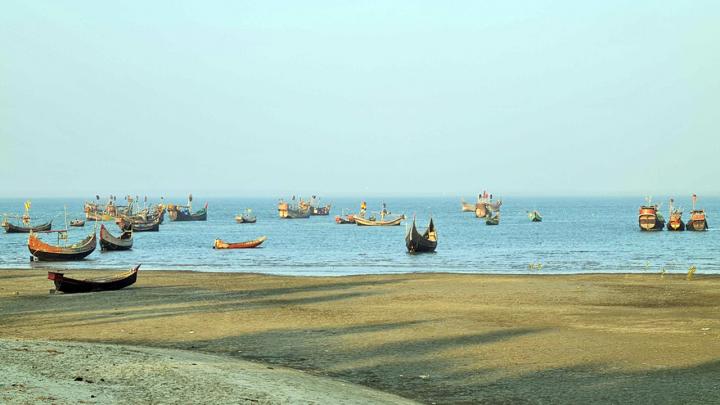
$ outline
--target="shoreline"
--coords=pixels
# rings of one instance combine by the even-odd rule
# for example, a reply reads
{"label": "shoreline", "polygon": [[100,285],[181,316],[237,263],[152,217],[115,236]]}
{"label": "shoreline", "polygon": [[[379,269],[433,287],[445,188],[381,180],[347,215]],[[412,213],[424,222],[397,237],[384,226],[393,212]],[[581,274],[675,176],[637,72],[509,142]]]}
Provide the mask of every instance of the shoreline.
{"label": "shoreline", "polygon": [[[681,273],[660,273],[541,274],[406,273],[379,275],[317,277],[239,273],[156,270],[140,272],[137,284],[122,291],[74,295],[48,294],[52,284],[44,275],[49,269],[0,270],[0,339],[58,340],[186,350],[304,371],[313,375],[339,379],[422,402],[598,402],[684,402],[720,400],[720,393],[713,389],[720,365],[720,276],[699,274],[690,282]],[[107,270],[62,270],[69,274],[108,274]]]}

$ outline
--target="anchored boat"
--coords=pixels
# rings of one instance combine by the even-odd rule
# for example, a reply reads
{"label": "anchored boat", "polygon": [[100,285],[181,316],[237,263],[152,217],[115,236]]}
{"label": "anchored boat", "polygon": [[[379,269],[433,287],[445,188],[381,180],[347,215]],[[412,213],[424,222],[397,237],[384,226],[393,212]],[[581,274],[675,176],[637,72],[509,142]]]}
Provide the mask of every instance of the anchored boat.
{"label": "anchored boat", "polygon": [[132,230],[123,230],[122,234],[118,237],[111,234],[102,223],[100,230],[100,245],[102,251],[111,251],[128,250],[132,248],[133,243]]}
{"label": "anchored boat", "polygon": [[66,261],[81,260],[93,252],[97,246],[97,241],[95,232],[78,242],[69,246],[61,246],[60,242],[67,239],[67,234],[64,229],[59,231],[47,231],[47,233],[54,232],[58,232],[58,245],[52,245],[40,240],[37,233],[31,232],[28,239],[28,248],[32,256],[38,260],[43,261]]}
{"label": "anchored boat", "polygon": [[650,199],[648,197],[647,204],[640,207],[639,212],[638,218],[639,226],[642,231],[657,231],[662,230],[665,225],[665,221],[661,214],[659,214],[657,204],[653,205],[650,203]]}
{"label": "anchored boat", "polygon": [[242,242],[233,243],[227,242],[217,239],[214,242],[213,249],[238,249],[255,248],[262,244],[268,238],[265,236],[263,236],[254,240]]}
{"label": "anchored boat", "polygon": [[407,231],[405,239],[407,248],[409,252],[414,253],[435,252],[437,245],[437,233],[432,218],[430,218],[428,228],[422,234],[417,231],[415,218],[413,218],[412,225]]}

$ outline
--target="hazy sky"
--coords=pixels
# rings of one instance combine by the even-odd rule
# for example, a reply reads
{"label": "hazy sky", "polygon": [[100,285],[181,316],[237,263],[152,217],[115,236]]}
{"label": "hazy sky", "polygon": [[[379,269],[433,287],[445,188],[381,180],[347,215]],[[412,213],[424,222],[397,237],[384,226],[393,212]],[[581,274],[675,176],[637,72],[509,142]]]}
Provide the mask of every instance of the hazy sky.
{"label": "hazy sky", "polygon": [[625,195],[720,193],[720,1],[388,1],[189,2],[169,1],[3,1],[0,6],[0,197],[18,197],[146,194],[211,196],[363,195],[404,194],[472,195],[483,188],[499,194]]}

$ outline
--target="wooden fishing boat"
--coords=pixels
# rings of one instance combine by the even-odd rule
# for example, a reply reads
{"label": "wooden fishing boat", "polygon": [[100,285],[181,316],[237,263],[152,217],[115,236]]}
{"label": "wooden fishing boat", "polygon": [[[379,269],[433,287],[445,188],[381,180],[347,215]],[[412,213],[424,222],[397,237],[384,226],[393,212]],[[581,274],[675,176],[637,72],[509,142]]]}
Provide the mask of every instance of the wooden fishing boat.
{"label": "wooden fishing boat", "polygon": [[[134,232],[156,232],[160,230],[160,226],[161,218],[156,218],[152,222],[142,223],[130,223],[129,225],[130,229]],[[128,224],[124,222],[124,225],[121,225],[121,229],[125,230],[128,229]]]}
{"label": "wooden fishing boat", "polygon": [[669,216],[666,227],[668,231],[685,231],[685,225],[682,219],[682,211],[674,207],[674,200],[670,198],[669,205]]}
{"label": "wooden fishing boat", "polygon": [[111,195],[108,199],[108,201],[104,207],[99,206],[99,195],[95,197],[97,202],[85,202],[84,209],[86,220],[91,221],[110,221],[114,219],[114,217],[118,215],[116,203],[116,197]]}
{"label": "wooden fishing boat", "polygon": [[688,221],[685,228],[689,231],[704,231],[708,229],[708,226],[705,211],[703,210],[693,210],[690,215],[690,219]]}
{"label": "wooden fishing boat", "polygon": [[491,216],[489,216],[486,220],[486,225],[499,225],[500,219],[500,215],[498,211],[495,215]]}
{"label": "wooden fishing boat", "polygon": [[288,203],[281,200],[278,205],[278,214],[281,219],[304,219],[309,218],[311,214],[309,209],[303,209],[298,206],[292,206]]}
{"label": "wooden fishing boat", "polygon": [[[93,252],[97,246],[97,241],[95,231],[90,235],[79,242],[69,246],[52,245],[42,241],[38,237],[38,233],[33,232],[29,234],[28,244],[28,248],[32,256],[38,260],[43,261],[64,261],[81,260]],[[62,234],[67,235],[64,231],[58,231],[58,242],[63,238]]]}
{"label": "wooden fishing boat", "polygon": [[696,209],[697,195],[693,193],[692,198],[692,209],[690,217],[686,225],[686,229],[690,231],[704,231],[708,229],[708,226],[705,211],[701,209]]}
{"label": "wooden fishing boat", "polygon": [[257,219],[255,215],[252,214],[252,210],[250,209],[246,209],[246,213],[242,214],[236,216],[235,219],[237,223],[256,223]]}
{"label": "wooden fishing boat", "polygon": [[6,220],[2,223],[2,227],[5,229],[6,233],[26,233],[46,231],[50,230],[52,225],[52,221],[47,223],[33,226],[32,225],[28,226],[16,225]]}
{"label": "wooden fishing boat", "polygon": [[191,211],[191,206],[180,206],[172,204],[168,205],[167,210],[169,216],[171,221],[207,221],[207,214],[208,204],[206,203],[203,209],[201,209],[193,213]]}
{"label": "wooden fishing boat", "polygon": [[474,212],[475,210],[475,206],[474,204],[465,202],[462,198],[461,201],[461,211],[464,212]]}
{"label": "wooden fishing boat", "polygon": [[73,227],[84,227],[85,223],[85,221],[80,219],[75,219],[70,222],[69,225]]}
{"label": "wooden fishing boat", "polygon": [[489,211],[487,207],[487,203],[483,202],[479,202],[475,204],[475,216],[478,218],[487,218],[489,215]]}
{"label": "wooden fishing boat", "polygon": [[536,210],[534,210],[528,213],[528,218],[533,222],[540,222],[542,221],[542,217],[538,211]]}
{"label": "wooden fishing boat", "polygon": [[658,206],[648,204],[640,207],[639,212],[638,218],[640,229],[643,231],[658,231],[663,229],[665,225],[665,221],[663,217],[658,213]]}
{"label": "wooden fishing boat", "polygon": [[108,277],[95,278],[91,279],[77,279],[65,277],[64,273],[52,272],[48,272],[48,279],[53,281],[55,286],[56,290],[67,294],[74,293],[85,293],[90,292],[118,290],[134,284],[137,279],[137,274],[141,265],[138,265],[129,271]]}
{"label": "wooden fishing boat", "polygon": [[413,219],[412,224],[409,230],[407,231],[405,239],[407,250],[412,253],[435,252],[437,245],[437,236],[434,224],[432,218],[430,219],[428,227],[423,234],[419,233],[416,227],[415,217]]}
{"label": "wooden fishing boat", "polygon": [[116,237],[109,232],[103,224],[100,229],[100,245],[102,251],[107,251],[128,250],[132,248],[133,242],[132,234],[132,230],[124,230],[120,237]]}
{"label": "wooden fishing boat", "polygon": [[381,219],[377,220],[374,216],[367,218],[363,218],[358,216],[354,217],[356,225],[361,226],[398,226],[405,219],[405,215],[401,215],[388,220],[387,221],[386,216],[381,216]]}
{"label": "wooden fishing boat", "polygon": [[323,206],[319,205],[319,198],[313,195],[309,201],[305,201],[301,199],[298,204],[299,210],[304,211],[309,211],[310,215],[317,216],[325,216],[329,215],[331,209],[331,205],[327,204]]}
{"label": "wooden fishing boat", "polygon": [[255,248],[262,244],[268,238],[265,236],[263,236],[254,240],[242,242],[233,243],[225,242],[219,239],[216,239],[213,246],[213,249],[238,249]]}

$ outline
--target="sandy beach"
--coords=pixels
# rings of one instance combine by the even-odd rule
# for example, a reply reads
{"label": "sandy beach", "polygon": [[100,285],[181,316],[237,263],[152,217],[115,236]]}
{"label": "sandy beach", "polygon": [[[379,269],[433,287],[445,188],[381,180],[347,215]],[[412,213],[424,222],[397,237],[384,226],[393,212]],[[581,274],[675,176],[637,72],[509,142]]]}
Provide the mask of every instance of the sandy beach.
{"label": "sandy beach", "polygon": [[[248,274],[141,271],[137,284],[122,291],[73,295],[51,294],[52,283],[46,279],[46,270],[10,270],[0,272],[0,345],[4,354],[0,401],[64,403],[119,401],[125,393],[133,393],[132,401],[195,402],[199,400],[262,403],[307,402],[327,403],[400,402],[400,397],[425,403],[704,403],[720,401],[720,277],[698,275],[690,282],[682,275],[634,274],[550,276],[541,274],[528,276],[417,274],[334,277],[285,277]],[[108,273],[99,271],[73,271],[66,274],[82,277]],[[78,376],[94,382],[73,381]]]}

